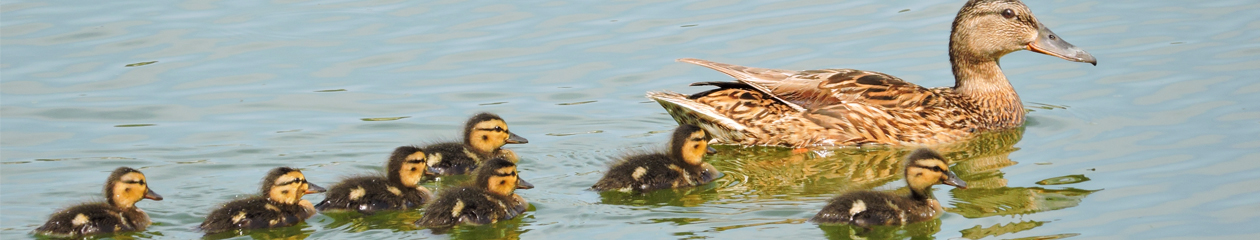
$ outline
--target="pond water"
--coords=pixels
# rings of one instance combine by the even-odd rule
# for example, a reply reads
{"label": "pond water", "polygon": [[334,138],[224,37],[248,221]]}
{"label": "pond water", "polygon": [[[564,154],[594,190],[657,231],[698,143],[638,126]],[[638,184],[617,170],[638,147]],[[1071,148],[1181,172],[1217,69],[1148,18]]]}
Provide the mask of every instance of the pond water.
{"label": "pond water", "polygon": [[[626,239],[784,239],[913,238],[917,239],[1106,238],[1260,239],[1260,234],[1260,112],[1260,1],[1027,1],[1039,19],[1065,39],[1095,55],[1098,67],[1024,51],[1003,57],[1003,69],[1031,111],[1025,128],[982,135],[974,141],[938,147],[954,162],[952,167],[972,188],[935,187],[934,194],[949,211],[936,221],[862,232],[843,226],[820,226],[806,222],[831,196],[857,189],[906,191],[897,168],[907,148],[864,148],[794,154],[787,149],[719,146],[719,153],[706,159],[727,174],[714,183],[694,189],[637,195],[599,193],[586,190],[616,158],[627,152],[661,149],[676,122],[643,94],[656,89],[688,93],[706,90],[687,83],[730,79],[704,67],[674,62],[677,58],[699,58],[750,66],[787,69],[853,68],[885,72],[927,87],[953,85],[946,53],[949,25],[963,1],[419,1],[379,0],[309,1],[4,1],[0,5],[0,239],[23,239],[59,208],[101,198],[99,190],[110,170],[123,165],[141,169],[164,200],[139,202],[155,223],[146,231],[104,237],[131,239],[193,239],[203,235],[193,230],[218,203],[253,194],[266,170],[280,166],[301,167],[311,182],[327,186],[348,175],[377,172],[393,147],[458,139],[459,125],[476,111],[500,114],[529,144],[507,146],[522,156],[521,175],[538,187],[517,192],[533,204],[523,217],[487,226],[462,227],[440,234],[408,225],[423,213],[411,211],[370,216],[317,215],[298,227],[252,232],[240,238],[329,239],[423,238]],[[467,179],[455,177],[425,184],[439,191]]]}

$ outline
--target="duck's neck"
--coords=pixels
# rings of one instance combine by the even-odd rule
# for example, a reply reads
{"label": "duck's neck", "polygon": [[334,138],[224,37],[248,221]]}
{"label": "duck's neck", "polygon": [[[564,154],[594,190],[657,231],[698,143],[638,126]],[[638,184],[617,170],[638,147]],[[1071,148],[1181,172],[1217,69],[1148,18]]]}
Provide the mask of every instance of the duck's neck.
{"label": "duck's neck", "polygon": [[1025,120],[1024,116],[1025,112],[1021,100],[1013,87],[1003,74],[996,59],[990,59],[975,57],[968,57],[955,54],[951,51],[951,62],[956,83],[953,89],[956,93],[966,97],[975,108],[976,116],[980,117],[977,122],[984,128],[1009,128],[1021,126]]}

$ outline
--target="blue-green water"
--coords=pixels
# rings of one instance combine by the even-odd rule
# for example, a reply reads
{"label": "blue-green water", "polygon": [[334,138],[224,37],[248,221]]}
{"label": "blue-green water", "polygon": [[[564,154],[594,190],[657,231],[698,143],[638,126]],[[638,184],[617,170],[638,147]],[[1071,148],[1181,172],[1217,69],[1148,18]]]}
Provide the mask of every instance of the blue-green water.
{"label": "blue-green water", "polygon": [[[586,191],[612,160],[626,152],[660,149],[675,122],[643,94],[649,90],[702,91],[686,83],[729,79],[718,72],[672,61],[685,56],[751,66],[790,69],[853,68],[885,72],[928,87],[953,84],[945,51],[950,23],[963,1],[792,1],[770,2],[702,1],[179,1],[9,1],[0,2],[0,217],[0,239],[26,238],[58,208],[97,198],[108,171],[120,166],[140,168],[164,200],[139,202],[155,222],[148,230],[115,238],[191,239],[202,235],[192,230],[216,204],[253,193],[264,172],[276,166],[301,167],[312,182],[329,186],[343,176],[377,171],[394,146],[458,139],[458,126],[475,111],[499,113],[529,144],[508,146],[522,157],[521,175],[539,188],[518,191],[534,205],[522,218],[493,225],[461,228],[439,235],[407,225],[422,213],[408,212],[372,216],[318,215],[297,227],[251,233],[255,238],[455,238],[596,239],[933,238],[1109,238],[1256,239],[1260,231],[1260,99],[1260,3],[1253,1],[1027,1],[1036,16],[1062,37],[1098,57],[1098,67],[1021,51],[1002,58],[1004,70],[1031,111],[1028,126],[943,149],[972,189],[936,188],[935,194],[950,211],[936,221],[857,234],[845,227],[822,227],[806,222],[832,196],[854,189],[898,190],[904,186],[895,170],[903,149],[842,150],[826,155],[795,155],[782,149],[725,147],[709,160],[727,175],[715,183],[693,190],[630,196]],[[440,191],[460,178],[426,184]]]}

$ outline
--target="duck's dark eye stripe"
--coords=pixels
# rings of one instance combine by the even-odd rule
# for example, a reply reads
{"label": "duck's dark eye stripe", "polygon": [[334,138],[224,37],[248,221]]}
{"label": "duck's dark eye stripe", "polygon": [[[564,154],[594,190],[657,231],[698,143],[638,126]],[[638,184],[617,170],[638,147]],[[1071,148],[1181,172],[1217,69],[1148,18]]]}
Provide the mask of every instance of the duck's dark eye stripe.
{"label": "duck's dark eye stripe", "polygon": [[277,186],[282,186],[286,185],[297,184],[305,183],[307,182],[303,179],[295,179],[291,181],[278,184],[274,185]]}
{"label": "duck's dark eye stripe", "polygon": [[487,131],[504,132],[505,132],[505,130],[501,128],[497,127],[493,128],[478,128],[475,130]]}
{"label": "duck's dark eye stripe", "polygon": [[691,138],[690,141],[704,141],[704,138]]}
{"label": "duck's dark eye stripe", "polygon": [[422,160],[408,160],[407,163],[423,163],[426,161]]}

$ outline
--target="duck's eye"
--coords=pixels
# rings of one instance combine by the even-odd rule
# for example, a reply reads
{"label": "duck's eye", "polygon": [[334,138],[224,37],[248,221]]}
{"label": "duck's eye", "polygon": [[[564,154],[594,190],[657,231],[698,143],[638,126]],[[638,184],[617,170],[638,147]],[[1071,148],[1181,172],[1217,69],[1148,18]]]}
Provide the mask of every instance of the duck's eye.
{"label": "duck's eye", "polygon": [[503,131],[504,129],[500,126],[495,126],[494,129],[496,131]]}
{"label": "duck's eye", "polygon": [[1015,17],[1015,13],[1010,9],[1006,9],[1002,11],[1002,16],[1009,19]]}
{"label": "duck's eye", "polygon": [[289,190],[282,190],[281,193],[284,194],[288,194],[289,192]]}
{"label": "duck's eye", "polygon": [[409,170],[411,171],[415,171],[418,169],[415,167],[413,167]]}

